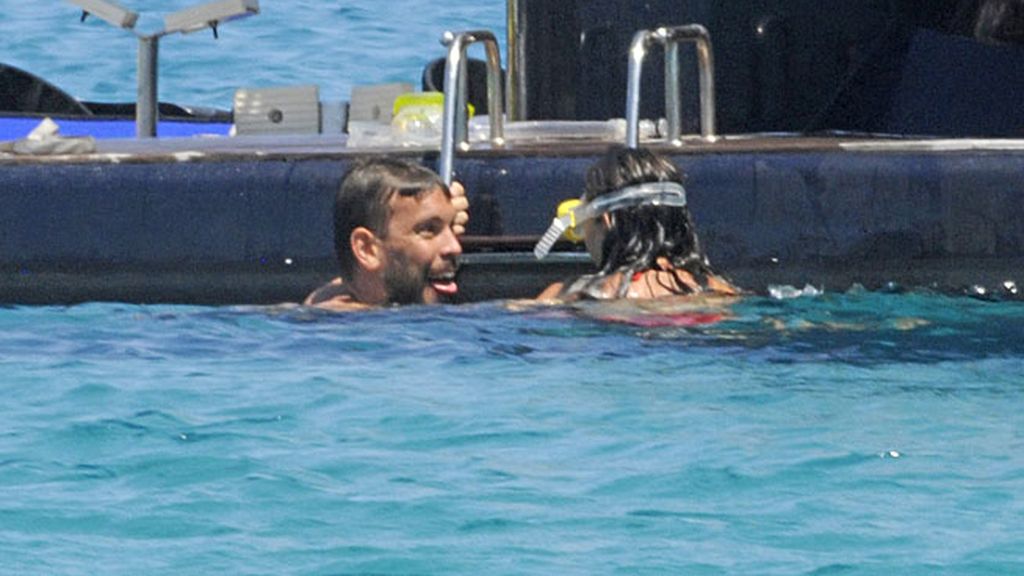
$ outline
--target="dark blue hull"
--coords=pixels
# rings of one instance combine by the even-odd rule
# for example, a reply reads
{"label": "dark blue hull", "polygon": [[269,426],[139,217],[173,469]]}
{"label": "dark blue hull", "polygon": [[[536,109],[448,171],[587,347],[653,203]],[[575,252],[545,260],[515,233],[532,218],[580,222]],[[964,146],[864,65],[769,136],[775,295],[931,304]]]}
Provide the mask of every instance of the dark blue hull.
{"label": "dark blue hull", "polygon": [[[138,142],[129,154],[44,158],[4,157],[0,162],[0,301],[11,303],[62,303],[95,300],[143,302],[265,303],[300,300],[312,287],[335,274],[331,217],[333,194],[351,161],[367,153],[312,141],[291,147],[226,147],[198,152],[150,150]],[[666,150],[686,172],[694,214],[713,264],[746,287],[759,290],[772,283],[813,284],[839,290],[857,282],[874,288],[887,282],[952,289],[978,283],[997,291],[1005,280],[1019,281],[1024,260],[1024,150],[1014,141],[957,144],[952,151],[928,150],[934,144],[764,137]],[[576,252],[538,263],[528,254],[532,242],[546,227],[559,200],[578,195],[586,167],[605,150],[607,144],[559,144],[467,153],[456,161],[457,176],[467,183],[473,208],[462,281],[464,300],[530,296],[552,280],[587,269],[586,257]],[[394,150],[386,152],[434,164],[434,155]]]}

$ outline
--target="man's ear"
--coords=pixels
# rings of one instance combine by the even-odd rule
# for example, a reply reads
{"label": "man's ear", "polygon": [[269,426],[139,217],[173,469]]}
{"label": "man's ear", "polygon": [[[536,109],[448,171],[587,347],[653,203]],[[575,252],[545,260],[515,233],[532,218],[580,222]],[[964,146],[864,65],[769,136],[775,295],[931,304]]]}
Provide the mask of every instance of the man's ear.
{"label": "man's ear", "polygon": [[362,268],[368,271],[377,271],[383,264],[383,255],[382,248],[375,234],[370,230],[364,227],[357,227],[350,233],[350,246],[354,257],[358,265]]}
{"label": "man's ear", "polygon": [[605,213],[603,214],[602,215],[602,221],[604,225],[604,228],[607,230],[611,228],[611,218],[609,213]]}

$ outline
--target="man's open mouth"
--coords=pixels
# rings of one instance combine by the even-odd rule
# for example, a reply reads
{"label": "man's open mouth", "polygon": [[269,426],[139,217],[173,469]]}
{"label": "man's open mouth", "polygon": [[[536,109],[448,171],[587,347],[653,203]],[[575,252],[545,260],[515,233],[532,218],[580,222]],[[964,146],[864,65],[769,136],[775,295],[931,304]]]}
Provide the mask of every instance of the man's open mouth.
{"label": "man's open mouth", "polygon": [[444,273],[431,275],[428,279],[428,283],[437,293],[450,296],[455,295],[458,291],[458,286],[455,280],[457,274],[453,271]]}

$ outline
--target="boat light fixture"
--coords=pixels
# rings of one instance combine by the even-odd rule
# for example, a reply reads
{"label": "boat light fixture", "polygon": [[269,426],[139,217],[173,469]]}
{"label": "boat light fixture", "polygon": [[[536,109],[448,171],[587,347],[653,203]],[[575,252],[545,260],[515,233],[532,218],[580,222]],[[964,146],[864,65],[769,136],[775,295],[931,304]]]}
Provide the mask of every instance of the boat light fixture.
{"label": "boat light fixture", "polygon": [[70,0],[68,1],[82,9],[82,20],[91,15],[105,21],[114,26],[125,29],[133,29],[138,19],[138,13],[129,10],[112,1],[106,0]]}
{"label": "boat light fixture", "polygon": [[165,17],[164,29],[150,34],[143,34],[133,30],[138,18],[138,13],[127,10],[110,0],[67,0],[83,9],[83,21],[87,15],[92,14],[116,26],[133,31],[139,40],[137,77],[136,134],[138,138],[155,138],[159,111],[157,93],[159,40],[164,36],[176,33],[189,33],[208,27],[213,28],[214,38],[218,37],[218,25],[223,22],[259,13],[259,0],[217,0],[173,13]]}
{"label": "boat light fixture", "polygon": [[170,14],[165,17],[164,35],[179,32],[185,34],[197,31],[209,27],[214,30],[214,35],[217,36],[217,27],[220,23],[256,14],[260,11],[258,0],[219,0],[193,7]]}

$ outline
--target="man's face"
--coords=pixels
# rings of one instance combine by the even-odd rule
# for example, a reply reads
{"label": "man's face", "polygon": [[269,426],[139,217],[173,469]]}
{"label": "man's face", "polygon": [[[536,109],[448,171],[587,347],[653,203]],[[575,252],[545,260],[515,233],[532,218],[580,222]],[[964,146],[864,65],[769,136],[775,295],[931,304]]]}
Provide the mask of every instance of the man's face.
{"label": "man's face", "polygon": [[457,291],[455,276],[457,269],[456,257],[461,253],[461,246],[451,227],[456,215],[456,210],[442,189],[437,188],[419,197],[395,195],[390,202],[391,215],[383,244],[385,255],[383,274],[389,301],[393,303],[435,303],[444,298],[452,297]]}

